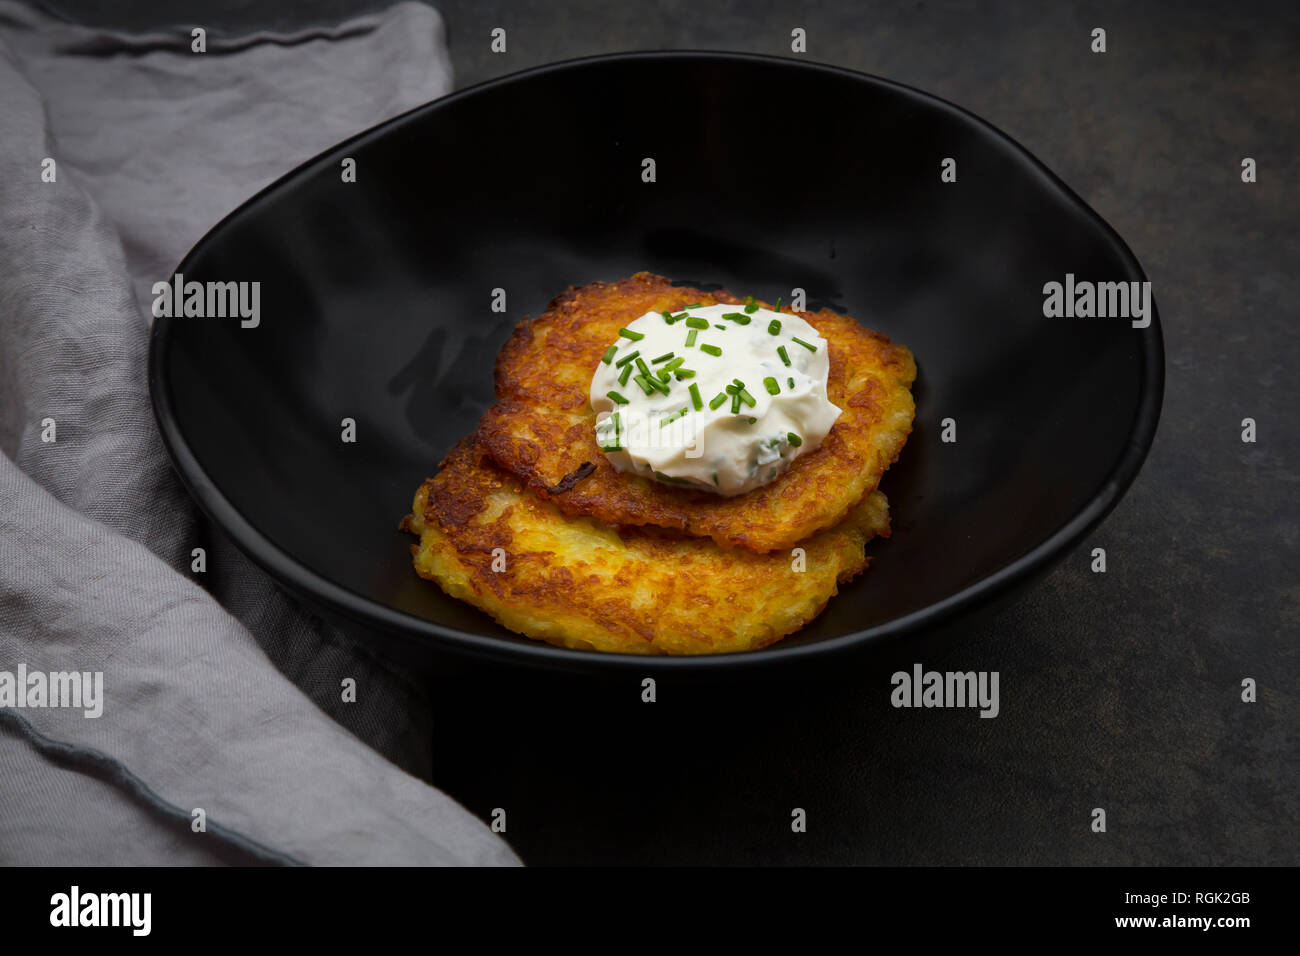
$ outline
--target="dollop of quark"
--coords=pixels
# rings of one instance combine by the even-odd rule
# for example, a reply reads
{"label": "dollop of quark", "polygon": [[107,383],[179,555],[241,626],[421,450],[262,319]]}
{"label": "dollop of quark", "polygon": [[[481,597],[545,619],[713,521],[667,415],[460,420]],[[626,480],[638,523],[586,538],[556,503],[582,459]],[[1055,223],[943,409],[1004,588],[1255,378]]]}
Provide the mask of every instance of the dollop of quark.
{"label": "dollop of quark", "polygon": [[622,328],[596,367],[589,390],[598,446],[617,470],[635,472],[668,484],[706,490],[730,498],[776,480],[796,458],[819,447],[842,411],[827,399],[828,343],[801,317],[759,307],[752,301],[747,305],[690,306],[675,313],[648,312]]}

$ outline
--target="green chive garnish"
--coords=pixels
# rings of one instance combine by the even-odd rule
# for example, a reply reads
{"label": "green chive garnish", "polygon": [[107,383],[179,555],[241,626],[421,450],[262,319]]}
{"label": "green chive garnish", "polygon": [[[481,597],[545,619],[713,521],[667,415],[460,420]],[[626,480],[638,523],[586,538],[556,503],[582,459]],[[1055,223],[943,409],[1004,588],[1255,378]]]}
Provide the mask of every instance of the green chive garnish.
{"label": "green chive garnish", "polygon": [[772,320],[768,326],[768,333],[775,336],[779,334],[781,330],[781,322],[778,320]]}
{"label": "green chive garnish", "polygon": [[674,353],[672,351],[651,360],[651,364],[657,364],[668,360],[674,357]]}
{"label": "green chive garnish", "polygon": [[610,399],[618,405],[625,405],[629,404],[629,400],[616,391],[608,391],[606,397]]}
{"label": "green chive garnish", "polygon": [[703,409],[703,404],[697,383],[692,383],[689,387],[689,392],[694,410],[699,411]]}
{"label": "green chive garnish", "polygon": [[701,351],[719,358],[722,354],[722,351],[720,347],[706,344],[700,346]]}
{"label": "green chive garnish", "polygon": [[667,325],[672,325],[675,320],[672,314],[668,311],[663,311],[660,313]]}
{"label": "green chive garnish", "polygon": [[651,373],[644,360],[638,357],[635,361],[635,363],[640,373],[647,378],[651,378]]}
{"label": "green chive garnish", "polygon": [[790,445],[794,447],[798,447],[802,445],[802,438],[798,435],[794,433],[788,433],[787,438]]}
{"label": "green chive garnish", "polygon": [[747,418],[748,424],[754,424],[757,422],[757,418],[753,417]]}
{"label": "green chive garnish", "polygon": [[775,395],[779,394],[780,390],[779,384],[775,378],[770,376],[764,378],[763,382],[769,394]]}
{"label": "green chive garnish", "polygon": [[710,410],[716,410],[727,401],[727,395],[724,391],[716,395],[709,403]]}
{"label": "green chive garnish", "polygon": [[709,325],[707,320],[701,317],[689,316],[686,320],[686,324],[689,328],[700,329],[706,329]]}
{"label": "green chive garnish", "polygon": [[623,369],[618,378],[619,386],[625,386],[628,382],[630,375],[634,371],[634,367],[630,364],[623,366]]}
{"label": "green chive garnish", "polygon": [[637,359],[640,354],[639,350],[634,350],[634,351],[624,356],[615,363],[615,365],[620,367]]}
{"label": "green chive garnish", "polygon": [[618,346],[611,346],[607,349],[602,358],[603,364],[609,365],[617,351]]}
{"label": "green chive garnish", "polygon": [[774,311],[780,312],[781,300],[779,296],[775,306]]}
{"label": "green chive garnish", "polygon": [[686,415],[689,410],[685,405],[670,416],[665,417],[660,420],[660,427],[663,427],[672,422]]}
{"label": "green chive garnish", "polygon": [[747,299],[747,304],[744,309],[745,312],[751,314],[758,310],[759,306],[757,302],[756,303],[751,295]]}
{"label": "green chive garnish", "polygon": [[693,347],[695,343],[698,333],[698,329],[691,329],[688,333],[685,344],[686,347]]}
{"label": "green chive garnish", "polygon": [[756,406],[756,400],[746,389],[742,388],[739,391],[734,397],[744,402],[747,406],[752,408]]}
{"label": "green chive garnish", "polygon": [[791,390],[795,388],[795,381],[792,377],[788,377],[788,386]]}
{"label": "green chive garnish", "polygon": [[684,309],[689,309],[694,308],[701,307],[701,303],[697,302],[681,307]]}
{"label": "green chive garnish", "polygon": [[738,414],[741,400],[738,393],[732,394],[731,407],[731,414]]}
{"label": "green chive garnish", "polygon": [[645,337],[643,333],[636,332],[627,328],[621,328],[618,333],[621,336],[633,341],[637,341],[641,340]]}
{"label": "green chive garnish", "polygon": [[683,357],[677,357],[672,359],[668,364],[664,366],[664,371],[672,371],[678,368],[684,364],[685,358]]}
{"label": "green chive garnish", "polygon": [[726,330],[726,326],[722,324],[715,324],[714,327],[720,330]]}
{"label": "green chive garnish", "polygon": [[666,379],[662,381],[657,378],[651,378],[650,381],[651,386],[665,395],[669,395],[669,387],[666,383]]}
{"label": "green chive garnish", "polygon": [[787,366],[791,366],[791,361],[784,346],[779,346],[777,351],[784,364]]}
{"label": "green chive garnish", "polygon": [[726,385],[724,389],[728,395],[733,395],[739,392],[742,386],[738,385],[733,382]]}
{"label": "green chive garnish", "polygon": [[651,395],[655,390],[646,376],[638,374],[633,379],[642,389],[646,395]]}
{"label": "green chive garnish", "polygon": [[686,379],[693,378],[696,374],[694,370],[682,368],[674,370],[674,374],[678,381]]}
{"label": "green chive garnish", "polygon": [[733,321],[742,326],[749,324],[751,320],[750,316],[739,312],[731,312],[722,314],[723,318]]}
{"label": "green chive garnish", "polygon": [[687,479],[674,477],[658,471],[652,472],[656,478],[662,481],[669,483],[681,485],[689,485],[692,483]]}
{"label": "green chive garnish", "polygon": [[817,352],[817,347],[802,340],[797,337],[792,337],[792,341],[804,347],[813,352]]}

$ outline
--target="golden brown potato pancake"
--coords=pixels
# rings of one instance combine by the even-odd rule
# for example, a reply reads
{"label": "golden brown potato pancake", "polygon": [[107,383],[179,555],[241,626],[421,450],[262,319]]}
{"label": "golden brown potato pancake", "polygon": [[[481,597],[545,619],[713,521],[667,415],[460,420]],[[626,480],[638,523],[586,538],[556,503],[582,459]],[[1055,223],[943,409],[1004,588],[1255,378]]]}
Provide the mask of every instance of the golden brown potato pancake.
{"label": "golden brown potato pancake", "polygon": [[887,500],[880,492],[869,493],[837,526],[801,543],[803,570],[796,570],[797,556],[786,550],[760,554],[743,549],[722,549],[707,539],[683,537],[656,529],[616,529],[590,519],[565,515],[552,503],[530,494],[516,477],[490,464],[472,437],[461,442],[445,459],[437,476],[422,484],[402,528],[421,537],[412,552],[417,573],[436,582],[450,595],[481,608],[511,630],[558,645],[580,649],[651,654],[694,654],[742,651],[765,646],[794,631],[819,614],[838,587],[868,566],[863,547],[874,535],[889,535]]}
{"label": "golden brown potato pancake", "polygon": [[721,546],[763,551],[786,548],[841,520],[855,504],[876,488],[885,470],[896,460],[910,432],[915,408],[909,389],[917,371],[910,351],[834,312],[798,313],[829,342],[828,398],[843,411],[819,449],[796,459],[786,473],[767,485],[732,498],[665,485],[643,476],[616,471],[597,446],[588,391],[596,364],[624,325],[649,311],[677,311],[689,304],[739,303],[743,300],[725,291],[709,292],[672,285],[666,278],[643,272],[621,281],[573,287],[554,299],[541,317],[521,322],[498,356],[495,371],[497,402],[484,416],[477,432],[480,445],[497,464],[521,478],[533,492],[552,501],[568,514],[592,516],[610,524],[657,526],[711,539]]}

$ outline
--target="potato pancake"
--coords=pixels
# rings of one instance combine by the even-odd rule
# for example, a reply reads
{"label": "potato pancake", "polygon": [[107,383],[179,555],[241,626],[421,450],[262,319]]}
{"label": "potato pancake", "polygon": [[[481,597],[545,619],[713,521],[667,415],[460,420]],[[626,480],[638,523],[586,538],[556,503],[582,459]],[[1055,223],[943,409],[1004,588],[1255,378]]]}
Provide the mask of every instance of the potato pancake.
{"label": "potato pancake", "polygon": [[885,470],[896,460],[911,430],[915,406],[909,389],[917,371],[910,351],[834,312],[796,313],[815,328],[829,343],[828,398],[843,411],[818,450],[801,456],[775,481],[732,498],[667,485],[633,473],[617,471],[597,446],[588,392],[594,369],[623,326],[649,311],[677,311],[691,304],[743,303],[727,291],[710,292],[672,285],[668,279],[644,272],[614,283],[598,282],[571,288],[553,300],[543,316],[520,323],[496,359],[495,380],[497,403],[482,417],[477,434],[479,444],[495,463],[520,478],[533,493],[552,501],[567,514],[588,516],[621,526],[656,526],[711,540],[725,548],[742,548],[758,552],[787,548],[840,521],[859,502],[876,489]]}
{"label": "potato pancake", "polygon": [[591,519],[566,515],[552,503],[530,494],[517,477],[492,465],[472,436],[458,444],[442,463],[439,473],[420,487],[402,528],[421,537],[411,551],[419,575],[437,582],[447,594],[483,609],[510,630],[557,645],[579,649],[649,654],[698,654],[742,651],[766,646],[796,630],[820,613],[839,585],[866,569],[865,544],[876,535],[889,536],[887,499],[879,492],[870,493],[836,526],[800,543],[802,559],[786,550],[761,554],[743,549],[722,549],[707,539],[683,537],[654,528],[613,528]]}

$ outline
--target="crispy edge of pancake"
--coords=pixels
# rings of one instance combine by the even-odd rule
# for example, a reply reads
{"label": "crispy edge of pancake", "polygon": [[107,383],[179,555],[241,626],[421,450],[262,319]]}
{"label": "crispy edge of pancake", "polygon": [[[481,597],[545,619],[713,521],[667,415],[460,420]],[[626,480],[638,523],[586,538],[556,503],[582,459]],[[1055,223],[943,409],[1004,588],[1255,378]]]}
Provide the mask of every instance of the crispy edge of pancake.
{"label": "crispy edge of pancake", "polygon": [[463,440],[445,459],[437,476],[425,481],[414,495],[413,512],[402,521],[402,529],[420,536],[411,549],[416,573],[437,583],[449,595],[480,608],[510,630],[557,645],[576,649],[645,654],[733,653],[767,646],[795,631],[820,614],[839,586],[867,568],[864,545],[876,535],[889,537],[888,502],[880,492],[870,493],[839,525],[801,543],[803,570],[795,570],[797,558],[788,551],[760,554],[741,549],[725,550],[707,539],[685,538],[655,529],[614,529],[591,519],[566,515],[551,503],[530,494],[515,477],[491,465],[472,439]]}
{"label": "crispy edge of pancake", "polygon": [[534,493],[552,500],[568,514],[592,516],[612,525],[654,525],[713,540],[721,546],[763,551],[787,548],[842,519],[849,509],[877,487],[885,470],[896,460],[910,434],[915,408],[909,388],[917,371],[910,351],[834,312],[796,313],[815,327],[830,344],[828,398],[843,411],[821,446],[799,457],[781,478],[733,499],[670,486],[639,475],[616,471],[596,445],[588,391],[595,364],[623,325],[648,311],[678,310],[688,304],[741,303],[733,294],[674,286],[664,277],[640,273],[622,281],[573,287],[554,299],[544,315],[520,323],[497,357],[495,374],[498,400],[482,417],[477,433],[481,444],[494,462],[525,480]]}

